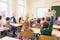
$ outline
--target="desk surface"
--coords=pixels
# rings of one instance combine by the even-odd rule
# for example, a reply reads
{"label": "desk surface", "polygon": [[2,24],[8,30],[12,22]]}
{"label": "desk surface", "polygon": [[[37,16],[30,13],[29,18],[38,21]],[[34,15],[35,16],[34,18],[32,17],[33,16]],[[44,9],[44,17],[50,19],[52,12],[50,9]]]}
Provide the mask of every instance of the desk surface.
{"label": "desk surface", "polygon": [[[52,35],[55,35],[56,37],[60,37],[60,31],[57,31],[53,30],[52,33]],[[40,29],[36,28],[30,28],[32,29],[34,33],[38,33],[41,34],[40,31]]]}
{"label": "desk surface", "polygon": [[9,28],[4,27],[0,27],[0,31],[8,30]]}
{"label": "desk surface", "polygon": [[10,23],[10,25],[17,27],[22,25],[23,24],[14,23]]}
{"label": "desk surface", "polygon": [[0,39],[1,40],[19,40],[17,39],[10,37],[7,36]]}
{"label": "desk surface", "polygon": [[56,25],[53,25],[53,28],[60,29],[60,26]]}

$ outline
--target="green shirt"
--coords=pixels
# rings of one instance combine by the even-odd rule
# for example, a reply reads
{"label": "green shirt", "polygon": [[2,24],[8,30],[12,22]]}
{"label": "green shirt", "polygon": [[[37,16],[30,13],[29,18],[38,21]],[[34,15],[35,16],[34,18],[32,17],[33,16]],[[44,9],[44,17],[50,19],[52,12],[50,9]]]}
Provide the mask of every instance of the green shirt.
{"label": "green shirt", "polygon": [[47,35],[51,36],[52,32],[53,24],[54,16],[51,16],[50,26],[49,29],[46,30],[42,29],[40,31],[42,35]]}

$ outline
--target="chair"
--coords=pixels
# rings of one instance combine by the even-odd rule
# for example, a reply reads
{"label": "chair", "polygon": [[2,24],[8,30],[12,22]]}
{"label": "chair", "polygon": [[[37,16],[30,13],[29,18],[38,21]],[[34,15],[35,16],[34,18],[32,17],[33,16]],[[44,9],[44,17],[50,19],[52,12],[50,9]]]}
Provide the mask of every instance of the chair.
{"label": "chair", "polygon": [[33,28],[39,28],[40,30],[41,26],[36,26]]}
{"label": "chair", "polygon": [[55,36],[50,36],[44,35],[40,35],[39,38],[39,40],[56,40]]}
{"label": "chair", "polygon": [[5,31],[7,31],[7,35],[9,36],[12,36],[13,35],[13,31],[10,31],[10,25],[6,24],[4,26],[9,29]]}
{"label": "chair", "polygon": [[26,31],[22,31],[21,34],[21,36],[27,38],[31,38],[32,36],[32,32]]}
{"label": "chair", "polygon": [[7,24],[3,25],[7,28],[11,27]]}

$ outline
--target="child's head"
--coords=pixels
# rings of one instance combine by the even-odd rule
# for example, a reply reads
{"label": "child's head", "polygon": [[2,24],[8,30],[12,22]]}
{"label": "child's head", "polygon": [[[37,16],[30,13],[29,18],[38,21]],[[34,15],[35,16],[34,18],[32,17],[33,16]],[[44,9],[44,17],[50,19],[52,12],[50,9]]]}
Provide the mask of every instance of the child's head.
{"label": "child's head", "polygon": [[10,20],[10,18],[8,17],[6,17],[6,21]]}
{"label": "child's head", "polygon": [[22,18],[20,16],[19,21],[19,23]]}
{"label": "child's head", "polygon": [[39,17],[37,20],[37,23],[40,23],[41,19]]}
{"label": "child's head", "polygon": [[50,17],[48,17],[47,16],[46,21],[50,22]]}
{"label": "child's head", "polygon": [[0,21],[2,18],[2,16],[0,16]]}
{"label": "child's head", "polygon": [[45,19],[43,16],[42,18],[43,22]]}
{"label": "child's head", "polygon": [[56,17],[55,20],[58,20],[58,17]]}
{"label": "child's head", "polygon": [[49,12],[52,10],[48,9],[48,13]]}
{"label": "child's head", "polygon": [[44,22],[43,24],[43,28],[47,28],[45,29],[49,28],[49,23],[48,22]]}

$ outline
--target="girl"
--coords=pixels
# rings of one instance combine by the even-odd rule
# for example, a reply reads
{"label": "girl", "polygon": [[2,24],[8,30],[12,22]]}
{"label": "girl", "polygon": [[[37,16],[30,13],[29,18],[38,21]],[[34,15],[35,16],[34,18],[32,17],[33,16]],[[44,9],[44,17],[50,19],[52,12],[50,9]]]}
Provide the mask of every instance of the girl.
{"label": "girl", "polygon": [[24,23],[22,18],[20,16],[19,21],[19,23],[22,24]]}

